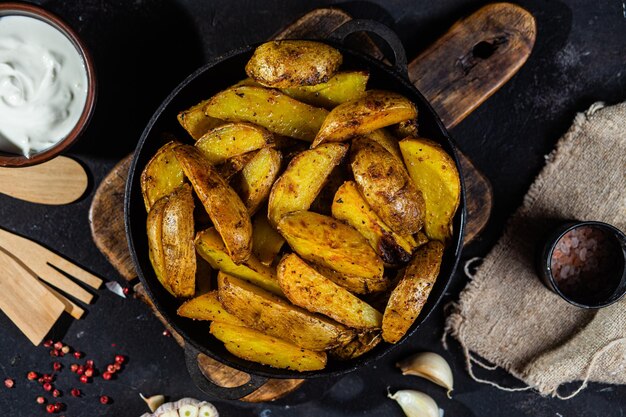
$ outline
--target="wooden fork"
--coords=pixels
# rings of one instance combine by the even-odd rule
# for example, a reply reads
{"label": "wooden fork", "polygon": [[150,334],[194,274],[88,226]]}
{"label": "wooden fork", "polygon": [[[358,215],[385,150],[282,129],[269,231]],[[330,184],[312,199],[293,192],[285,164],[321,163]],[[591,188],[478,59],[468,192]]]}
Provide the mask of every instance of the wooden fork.
{"label": "wooden fork", "polygon": [[[0,246],[10,253],[41,279],[56,288],[87,304],[91,302],[93,295],[64,275],[59,270],[95,289],[101,286],[102,280],[89,272],[47,249],[35,242],[2,229],[0,229]],[[70,301],[66,300],[69,304],[65,303],[68,310],[72,315],[71,311],[78,313],[80,309]],[[54,291],[55,296],[61,296]]]}

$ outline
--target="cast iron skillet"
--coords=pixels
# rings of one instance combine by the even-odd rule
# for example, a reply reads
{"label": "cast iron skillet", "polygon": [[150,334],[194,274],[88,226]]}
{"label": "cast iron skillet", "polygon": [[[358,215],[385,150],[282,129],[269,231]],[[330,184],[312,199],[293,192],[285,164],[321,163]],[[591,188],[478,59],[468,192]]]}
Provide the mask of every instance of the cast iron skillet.
{"label": "cast iron skillet", "polygon": [[[211,395],[226,399],[235,399],[243,397],[263,384],[267,378],[310,378],[335,376],[353,371],[373,362],[392,350],[393,345],[382,343],[368,353],[349,361],[329,360],[325,369],[319,371],[299,372],[274,368],[240,359],[229,353],[221,342],[209,335],[208,324],[180,317],[175,313],[181,302],[170,295],[158,282],[149,260],[146,232],[146,213],[140,186],[140,175],[147,162],[167,140],[163,133],[172,133],[178,138],[187,138],[187,134],[177,123],[176,116],[179,111],[189,107],[246,77],[244,67],[257,45],[252,45],[233,51],[212,61],[192,74],[177,87],[159,107],[149,122],[138,143],[126,186],[125,203],[125,217],[126,231],[132,256],[140,279],[157,309],[174,329],[184,338],[187,364],[191,377],[199,388]],[[438,141],[453,158],[460,173],[460,168],[454,145],[441,121],[429,104],[408,80],[406,56],[401,43],[393,31],[377,22],[360,20],[351,20],[335,30],[325,42],[340,50],[344,58],[344,68],[367,69],[371,72],[368,88],[388,89],[402,94],[417,104],[420,135]],[[449,246],[445,251],[440,273],[427,302],[418,318],[400,343],[413,334],[433,310],[443,295],[453,275],[461,252],[465,213],[464,187],[462,182],[461,203],[453,222],[454,234]],[[250,373],[251,379],[247,384],[234,388],[222,388],[207,380],[199,369],[196,358],[200,352],[229,366]],[[388,66],[373,58],[345,47],[342,43],[350,34],[362,31],[375,33],[389,44],[395,58],[393,66]]]}

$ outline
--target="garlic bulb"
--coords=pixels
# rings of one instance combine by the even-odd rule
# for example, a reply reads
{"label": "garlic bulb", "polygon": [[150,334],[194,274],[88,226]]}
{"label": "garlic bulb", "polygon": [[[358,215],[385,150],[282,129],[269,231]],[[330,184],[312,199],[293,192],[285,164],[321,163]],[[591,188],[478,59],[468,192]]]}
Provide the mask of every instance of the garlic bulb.
{"label": "garlic bulb", "polygon": [[438,354],[431,352],[423,352],[412,356],[396,364],[401,370],[403,375],[413,375],[425,378],[447,389],[449,398],[453,388],[453,376],[450,366],[444,358]]}
{"label": "garlic bulb", "polygon": [[[201,402],[195,399],[189,398],[184,398],[176,402],[164,403],[151,413],[153,414],[146,413],[140,417],[219,417],[219,414],[217,410],[211,403],[205,402]],[[145,400],[147,403],[153,396]]]}
{"label": "garlic bulb", "polygon": [[155,395],[148,398],[147,398],[140,393],[140,396],[148,406],[151,412],[153,412],[164,403],[165,399],[166,398],[162,395]]}
{"label": "garlic bulb", "polygon": [[418,391],[410,390],[401,390],[393,394],[389,393],[388,397],[396,401],[402,409],[407,417],[440,417],[439,409],[435,401],[428,395]]}

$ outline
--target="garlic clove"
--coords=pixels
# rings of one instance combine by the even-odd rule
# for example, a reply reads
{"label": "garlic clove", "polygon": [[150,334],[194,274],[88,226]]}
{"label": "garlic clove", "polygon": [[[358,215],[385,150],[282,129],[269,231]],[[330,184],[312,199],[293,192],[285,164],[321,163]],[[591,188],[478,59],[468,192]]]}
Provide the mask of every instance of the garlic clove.
{"label": "garlic clove", "polygon": [[418,391],[410,390],[400,390],[393,394],[389,393],[388,397],[396,401],[402,409],[407,417],[440,417],[440,412],[437,403],[428,395]]}
{"label": "garlic clove", "polygon": [[209,403],[206,403],[200,407],[199,412],[199,417],[219,417],[219,414],[217,410],[213,405]]}
{"label": "garlic clove", "polygon": [[180,417],[198,417],[199,411],[198,407],[194,405],[187,404],[182,406],[178,408],[178,413]]}
{"label": "garlic clove", "polygon": [[430,352],[423,352],[414,355],[398,363],[396,366],[400,368],[403,375],[413,375],[425,378],[436,384],[448,389],[448,398],[453,389],[453,375],[450,367],[448,363],[443,357],[436,353]]}
{"label": "garlic clove", "polygon": [[177,410],[169,410],[159,414],[159,416],[157,417],[179,417]]}
{"label": "garlic clove", "polygon": [[148,406],[151,412],[153,413],[164,403],[165,399],[166,398],[162,395],[154,395],[150,397],[147,398],[140,393],[140,396]]}

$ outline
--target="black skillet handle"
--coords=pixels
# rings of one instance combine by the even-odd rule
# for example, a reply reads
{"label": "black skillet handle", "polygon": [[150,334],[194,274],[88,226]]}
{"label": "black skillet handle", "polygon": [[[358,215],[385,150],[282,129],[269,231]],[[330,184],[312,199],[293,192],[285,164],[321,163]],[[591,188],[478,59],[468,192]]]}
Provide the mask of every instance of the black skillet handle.
{"label": "black skillet handle", "polygon": [[362,19],[353,19],[343,24],[337,28],[329,35],[328,39],[342,43],[349,35],[360,32],[367,32],[376,34],[388,44],[394,55],[394,62],[391,66],[393,70],[400,74],[408,80],[409,79],[406,53],[401,41],[393,30],[383,24],[372,20]]}
{"label": "black skillet handle", "polygon": [[185,343],[185,355],[186,365],[190,376],[195,385],[203,392],[215,398],[230,400],[238,400],[255,391],[267,382],[267,378],[250,374],[250,380],[241,386],[229,388],[220,386],[212,382],[206,378],[199,368],[197,358],[200,352],[189,343]]}

